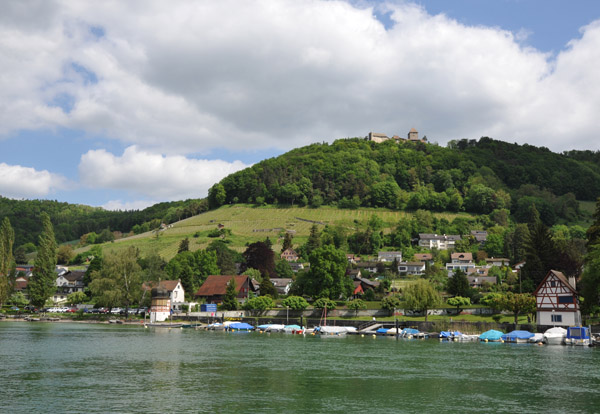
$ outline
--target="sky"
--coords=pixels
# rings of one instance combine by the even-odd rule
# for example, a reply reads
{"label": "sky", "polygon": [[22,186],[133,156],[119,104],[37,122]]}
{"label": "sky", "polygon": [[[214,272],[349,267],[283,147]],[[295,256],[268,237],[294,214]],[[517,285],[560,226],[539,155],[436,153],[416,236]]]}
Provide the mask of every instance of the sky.
{"label": "sky", "polygon": [[600,95],[600,2],[593,0],[413,0],[226,0],[134,1],[5,0],[0,3],[0,195],[16,199],[48,199],[121,210],[141,209],[159,202],[205,197],[210,186],[229,174],[302,145],[350,137],[365,137],[370,131],[405,137],[413,126],[432,143],[446,145],[449,140],[487,136],[504,141],[543,146],[557,152],[573,149],[600,151],[597,124]]}

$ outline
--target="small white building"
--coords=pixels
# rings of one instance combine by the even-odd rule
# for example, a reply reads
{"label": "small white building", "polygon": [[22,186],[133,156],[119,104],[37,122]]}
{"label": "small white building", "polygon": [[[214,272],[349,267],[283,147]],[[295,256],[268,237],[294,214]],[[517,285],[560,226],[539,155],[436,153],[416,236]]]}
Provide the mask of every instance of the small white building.
{"label": "small white building", "polygon": [[576,326],[580,326],[582,322],[577,292],[575,289],[575,277],[567,279],[562,272],[554,270],[550,270],[538,287],[534,293],[536,298],[537,320],[537,325]]}
{"label": "small white building", "polygon": [[422,262],[401,262],[398,266],[398,270],[399,274],[404,275],[421,275],[425,272],[426,268],[426,264]]}
{"label": "small white building", "polygon": [[378,262],[393,262],[395,259],[398,263],[402,261],[402,252],[398,251],[380,251],[382,252],[378,252]]}
{"label": "small white building", "polygon": [[465,273],[469,273],[473,272],[476,266],[473,261],[472,253],[468,252],[462,253],[451,253],[451,262],[446,264],[446,269],[451,276],[456,270],[461,270]]}
{"label": "small white building", "polygon": [[443,235],[433,234],[419,233],[419,239],[418,246],[423,247],[429,249],[435,248],[439,250],[445,250],[449,249],[454,248],[456,241],[462,240],[460,235]]}
{"label": "small white building", "polygon": [[155,282],[153,281],[147,282],[143,285],[143,289],[148,290],[158,286],[165,289],[169,293],[170,305],[175,311],[180,311],[182,310],[181,306],[185,303],[185,292],[181,283],[180,280],[163,280],[165,281]]}

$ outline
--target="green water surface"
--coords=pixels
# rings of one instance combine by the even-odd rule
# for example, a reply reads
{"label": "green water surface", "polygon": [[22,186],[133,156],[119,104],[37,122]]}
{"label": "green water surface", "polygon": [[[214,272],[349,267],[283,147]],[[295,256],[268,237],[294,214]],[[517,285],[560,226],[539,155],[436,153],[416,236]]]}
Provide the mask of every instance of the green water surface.
{"label": "green water surface", "polygon": [[589,413],[600,412],[600,349],[583,347],[516,345],[493,343],[441,343],[435,340],[409,341],[378,337],[320,337],[279,334],[235,333],[173,329],[145,329],[139,326],[124,326],[65,323],[22,323],[2,322],[0,326],[0,347],[1,413],[177,413],[200,412],[239,413],[447,412]]}

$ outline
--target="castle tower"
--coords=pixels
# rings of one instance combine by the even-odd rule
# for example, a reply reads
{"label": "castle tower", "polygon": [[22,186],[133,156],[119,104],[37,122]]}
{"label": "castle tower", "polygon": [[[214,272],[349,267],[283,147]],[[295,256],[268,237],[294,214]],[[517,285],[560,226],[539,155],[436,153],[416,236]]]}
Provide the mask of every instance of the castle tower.
{"label": "castle tower", "polygon": [[418,131],[414,128],[410,128],[412,129],[408,132],[408,140],[411,141],[419,141],[418,135]]}

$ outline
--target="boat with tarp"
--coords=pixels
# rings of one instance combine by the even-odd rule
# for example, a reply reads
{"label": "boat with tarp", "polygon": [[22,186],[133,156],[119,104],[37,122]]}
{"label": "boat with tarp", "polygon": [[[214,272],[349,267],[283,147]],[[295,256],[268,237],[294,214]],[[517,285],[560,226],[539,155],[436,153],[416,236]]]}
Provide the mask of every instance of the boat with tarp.
{"label": "boat with tarp", "polygon": [[528,331],[522,330],[515,330],[501,336],[504,342],[515,343],[527,343],[530,338],[534,337],[534,333]]}
{"label": "boat with tarp", "polygon": [[504,333],[500,331],[491,329],[493,330],[484,331],[480,336],[479,334],[479,340],[485,342],[502,342],[502,337]]}
{"label": "boat with tarp", "polygon": [[256,328],[255,327],[247,323],[241,322],[234,322],[236,323],[232,323],[227,326],[227,330],[232,332],[241,331],[246,331],[244,332],[252,331]]}
{"label": "boat with tarp", "polygon": [[568,327],[566,336],[563,342],[567,345],[571,345],[586,346],[590,345],[591,339],[590,331],[588,327]]}

